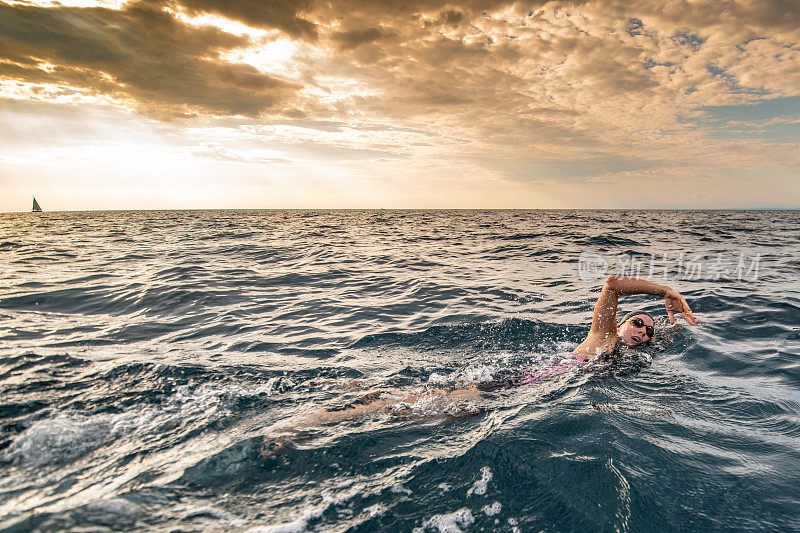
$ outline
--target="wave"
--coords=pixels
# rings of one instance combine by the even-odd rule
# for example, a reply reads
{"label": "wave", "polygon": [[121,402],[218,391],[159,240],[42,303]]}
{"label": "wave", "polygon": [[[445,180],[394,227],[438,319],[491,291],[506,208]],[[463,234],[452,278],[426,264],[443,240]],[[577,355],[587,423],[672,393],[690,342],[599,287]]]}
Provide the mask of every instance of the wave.
{"label": "wave", "polygon": [[513,318],[495,322],[432,326],[419,332],[392,332],[366,335],[350,345],[350,348],[381,347],[394,346],[413,347],[420,350],[430,350],[446,348],[450,349],[467,346],[480,350],[515,350],[520,351],[537,349],[544,345],[553,346],[560,342],[573,342],[578,339],[581,333],[585,332],[585,328],[577,326],[567,326],[534,320]]}

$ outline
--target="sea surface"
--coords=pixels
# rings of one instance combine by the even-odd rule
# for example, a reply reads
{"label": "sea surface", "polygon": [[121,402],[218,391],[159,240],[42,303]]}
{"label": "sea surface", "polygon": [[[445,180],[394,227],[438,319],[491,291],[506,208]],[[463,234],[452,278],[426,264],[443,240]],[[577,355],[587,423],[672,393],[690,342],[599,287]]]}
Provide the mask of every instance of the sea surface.
{"label": "sea surface", "polygon": [[[800,531],[800,211],[287,211],[15,212],[0,215],[0,531],[248,531],[253,532],[352,531],[553,531]],[[634,274],[680,290],[703,323],[668,326],[662,301],[650,296],[622,297],[621,312],[642,308],[662,317],[655,343],[646,350],[627,350],[610,365],[575,364],[568,355],[587,332],[594,303],[607,275]],[[517,384],[526,372],[537,377],[528,385]]]}

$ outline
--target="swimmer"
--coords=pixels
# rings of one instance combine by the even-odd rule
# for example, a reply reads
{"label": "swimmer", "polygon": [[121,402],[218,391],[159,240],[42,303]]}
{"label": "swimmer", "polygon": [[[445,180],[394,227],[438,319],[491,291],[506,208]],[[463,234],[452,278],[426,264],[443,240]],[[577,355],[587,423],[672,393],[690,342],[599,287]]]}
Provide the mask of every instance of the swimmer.
{"label": "swimmer", "polygon": [[[300,418],[283,422],[280,429],[290,429],[289,433],[265,440],[260,450],[261,458],[273,456],[295,441],[303,437],[302,428],[331,424],[363,416],[383,413],[393,417],[429,417],[433,415],[468,416],[483,413],[484,409],[476,406],[486,392],[514,385],[525,385],[555,376],[582,362],[603,363],[613,361],[622,345],[634,348],[647,346],[655,334],[655,323],[653,317],[645,311],[636,311],[625,316],[617,326],[616,318],[619,296],[645,294],[663,298],[670,323],[675,324],[675,312],[680,313],[691,326],[699,323],[683,296],[671,288],[641,279],[611,276],[606,280],[594,308],[592,325],[586,338],[573,352],[575,362],[566,362],[554,367],[539,369],[496,383],[473,385],[464,389],[448,390],[424,387],[411,391],[388,388],[373,388],[358,380],[353,380],[349,385],[341,384],[346,390],[366,392],[359,399],[343,407],[335,409],[320,408],[305,413]],[[308,384],[321,384],[316,379]]]}
{"label": "swimmer", "polygon": [[692,312],[684,297],[670,287],[653,283],[642,279],[610,276],[605,283],[594,308],[592,325],[586,338],[572,353],[579,359],[586,361],[607,361],[617,353],[621,345],[632,347],[647,346],[655,334],[655,321],[649,313],[642,311],[630,313],[617,325],[616,318],[619,295],[631,295],[644,294],[657,296],[663,298],[667,313],[671,324],[675,323],[675,312],[681,313],[689,325],[697,325],[699,321]]}

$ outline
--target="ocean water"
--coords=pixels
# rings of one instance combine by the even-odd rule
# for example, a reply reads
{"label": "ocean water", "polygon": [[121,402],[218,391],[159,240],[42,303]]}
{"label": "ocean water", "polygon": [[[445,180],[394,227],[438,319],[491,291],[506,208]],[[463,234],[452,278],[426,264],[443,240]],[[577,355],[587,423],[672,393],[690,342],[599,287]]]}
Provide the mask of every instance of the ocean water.
{"label": "ocean water", "polygon": [[[800,213],[790,211],[193,211],[0,214],[0,529],[4,531],[216,531],[287,532],[316,531],[800,531]],[[636,274],[679,289],[702,320],[701,326],[662,325],[653,348],[627,352],[609,366],[570,364],[568,354],[586,332],[601,283],[610,274]],[[643,308],[664,317],[663,304],[652,296],[623,297],[621,310]],[[529,371],[538,376],[530,385],[514,386],[515,378]]]}

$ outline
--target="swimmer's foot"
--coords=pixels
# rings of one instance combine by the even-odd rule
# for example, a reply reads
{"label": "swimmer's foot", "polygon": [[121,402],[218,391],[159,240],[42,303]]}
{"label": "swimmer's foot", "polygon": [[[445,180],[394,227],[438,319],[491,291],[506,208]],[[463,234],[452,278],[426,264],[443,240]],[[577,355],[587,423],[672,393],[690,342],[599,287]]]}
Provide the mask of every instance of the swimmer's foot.
{"label": "swimmer's foot", "polygon": [[258,457],[261,459],[269,459],[274,458],[288,446],[291,442],[291,440],[286,438],[281,438],[273,440],[265,440],[262,444],[259,449]]}
{"label": "swimmer's foot", "polygon": [[259,449],[258,457],[261,459],[269,459],[274,458],[298,441],[311,436],[307,433],[299,433],[292,435],[284,435],[273,438],[269,438],[265,437]]}

